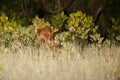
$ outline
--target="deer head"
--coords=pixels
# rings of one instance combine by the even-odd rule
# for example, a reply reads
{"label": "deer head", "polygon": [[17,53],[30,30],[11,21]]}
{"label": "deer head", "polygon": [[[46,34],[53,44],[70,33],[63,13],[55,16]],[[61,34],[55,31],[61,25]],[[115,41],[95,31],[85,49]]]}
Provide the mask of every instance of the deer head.
{"label": "deer head", "polygon": [[43,28],[41,28],[43,24],[44,26],[44,21],[41,21],[39,22],[34,21],[32,22],[35,27],[35,32],[36,32],[41,29]]}
{"label": "deer head", "polygon": [[44,25],[44,21],[40,21],[40,22],[33,21],[33,26],[34,24],[35,28],[39,28],[43,26],[41,25]]}

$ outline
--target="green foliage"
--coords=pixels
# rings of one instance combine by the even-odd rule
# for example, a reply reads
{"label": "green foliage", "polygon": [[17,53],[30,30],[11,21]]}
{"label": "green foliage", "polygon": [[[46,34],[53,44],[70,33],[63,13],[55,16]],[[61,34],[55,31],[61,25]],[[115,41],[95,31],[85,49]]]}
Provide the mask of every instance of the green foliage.
{"label": "green foliage", "polygon": [[23,43],[25,45],[34,45],[35,43],[35,42],[34,27],[32,26],[27,27],[23,27],[19,24],[13,20],[11,21],[9,21],[7,16],[5,14],[1,16],[0,17],[0,44],[7,45],[5,46],[9,46],[14,45],[19,43],[15,43],[17,42],[15,41]]}
{"label": "green foliage", "polygon": [[111,38],[116,40],[119,41],[120,41],[120,18],[114,19],[115,18],[110,19],[112,20],[112,27],[110,28],[108,28],[109,37],[111,37]]}
{"label": "green foliage", "polygon": [[71,13],[69,18],[68,19],[66,27],[70,32],[74,38],[72,39],[78,38],[83,40],[87,40],[87,39],[94,42],[102,42],[103,38],[101,38],[99,33],[97,33],[98,27],[99,26],[94,25],[93,20],[94,19],[90,16],[86,16],[88,15],[82,13],[81,11],[78,11],[74,13]]}
{"label": "green foliage", "polygon": [[41,22],[45,20],[40,18],[39,18],[37,14],[33,19],[32,21],[35,22]]}
{"label": "green foliage", "polygon": [[51,25],[54,27],[55,31],[55,32],[59,30],[63,25],[65,21],[68,17],[63,13],[65,12],[60,12],[62,13],[58,13],[54,15],[52,15],[52,17],[50,21]]}
{"label": "green foliage", "polygon": [[62,32],[61,33],[56,35],[55,37],[55,41],[56,45],[63,45],[64,42],[71,40],[71,35],[69,31],[64,32],[66,31]]}
{"label": "green foliage", "polygon": [[66,22],[65,26],[68,30],[69,31],[65,31],[60,33],[55,36],[55,40],[56,44],[61,46],[65,48],[69,47],[68,48],[68,50],[70,46],[66,46],[72,42],[73,43],[77,43],[78,45],[79,41],[82,45],[83,43],[84,45],[85,41],[89,41],[94,42],[98,44],[101,44],[103,42],[103,38],[99,35],[101,34],[97,32],[98,30],[98,26],[94,25],[93,20],[93,18],[92,17],[82,13],[81,11],[76,11],[78,12],[73,13],[72,12],[68,18],[67,23]]}

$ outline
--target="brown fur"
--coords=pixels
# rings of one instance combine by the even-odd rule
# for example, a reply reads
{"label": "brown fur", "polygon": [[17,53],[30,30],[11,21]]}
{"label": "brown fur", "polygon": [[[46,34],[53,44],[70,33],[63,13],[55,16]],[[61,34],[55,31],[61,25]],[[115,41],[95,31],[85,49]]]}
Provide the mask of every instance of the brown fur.
{"label": "brown fur", "polygon": [[[41,28],[41,26],[45,23],[43,22],[33,22],[33,23],[35,27],[35,32],[39,41],[40,45],[44,45],[42,44],[45,43],[47,49],[51,49],[49,48],[51,47],[53,48],[54,42],[54,32],[53,28]],[[50,45],[51,45],[51,46],[50,46]]]}

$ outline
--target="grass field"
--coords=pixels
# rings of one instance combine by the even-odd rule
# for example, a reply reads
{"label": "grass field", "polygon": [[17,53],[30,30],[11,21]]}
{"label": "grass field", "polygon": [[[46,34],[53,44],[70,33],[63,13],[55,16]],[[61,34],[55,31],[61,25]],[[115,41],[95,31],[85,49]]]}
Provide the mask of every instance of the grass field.
{"label": "grass field", "polygon": [[46,51],[45,49],[41,48],[31,47],[27,47],[20,45],[18,46],[12,46],[8,48],[3,47],[5,46],[0,46],[0,80],[120,80],[120,47],[113,46],[110,48],[106,46],[99,48],[93,45],[89,45],[89,46],[84,48],[84,50],[81,49],[81,47],[75,47],[75,46],[71,49],[58,49],[51,51]]}

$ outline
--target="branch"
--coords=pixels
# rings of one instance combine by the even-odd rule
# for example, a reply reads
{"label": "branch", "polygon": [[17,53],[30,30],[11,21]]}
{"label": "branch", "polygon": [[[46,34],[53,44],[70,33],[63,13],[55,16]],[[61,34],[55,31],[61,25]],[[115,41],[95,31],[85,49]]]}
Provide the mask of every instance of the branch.
{"label": "branch", "polygon": [[103,7],[100,7],[96,12],[95,16],[94,23],[97,23],[100,17],[103,10]]}

